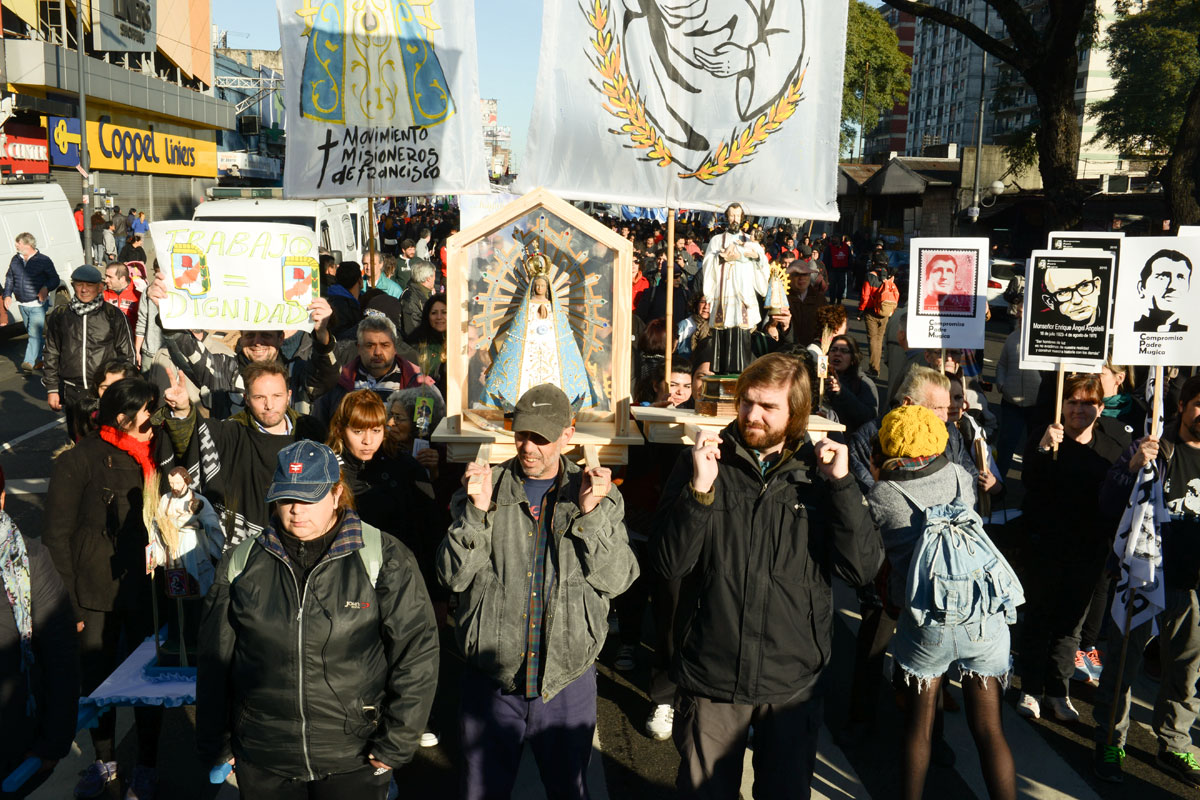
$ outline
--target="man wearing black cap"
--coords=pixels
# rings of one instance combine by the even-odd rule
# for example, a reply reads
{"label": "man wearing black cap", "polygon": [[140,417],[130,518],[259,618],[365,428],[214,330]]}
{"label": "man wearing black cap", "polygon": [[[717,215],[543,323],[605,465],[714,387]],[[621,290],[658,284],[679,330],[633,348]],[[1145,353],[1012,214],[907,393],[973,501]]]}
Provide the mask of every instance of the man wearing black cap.
{"label": "man wearing black cap", "polygon": [[57,307],[48,315],[45,330],[44,369],[42,381],[48,392],[48,403],[54,411],[65,409],[71,439],[77,438],[75,409],[88,392],[90,376],[94,376],[100,365],[115,359],[134,364],[133,345],[129,325],[124,314],[114,306],[104,302],[102,295],[104,276],[94,266],[84,265],[75,269],[71,277],[74,296],[67,305]]}
{"label": "man wearing black cap", "polygon": [[455,631],[468,665],[463,680],[460,723],[465,761],[464,798],[507,797],[511,793],[525,742],[533,747],[547,794],[557,798],[587,798],[586,773],[596,721],[596,681],[594,663],[606,639],[609,601],[626,590],[638,575],[638,566],[625,529],[623,499],[610,482],[610,470],[598,467],[584,471],[562,455],[574,432],[570,403],[562,390],[549,383],[529,389],[516,403],[512,428],[518,456],[497,466],[470,464],[451,506],[453,522],[436,555],[439,580],[458,596]]}

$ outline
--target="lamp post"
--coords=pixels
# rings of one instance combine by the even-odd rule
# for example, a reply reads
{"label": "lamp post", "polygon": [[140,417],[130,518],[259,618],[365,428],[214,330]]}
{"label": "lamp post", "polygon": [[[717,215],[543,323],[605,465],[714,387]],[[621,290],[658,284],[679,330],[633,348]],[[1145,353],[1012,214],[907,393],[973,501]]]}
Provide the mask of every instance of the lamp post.
{"label": "lamp post", "polygon": [[85,210],[85,226],[84,230],[87,243],[83,248],[83,264],[91,265],[90,230],[88,223],[90,207],[90,175],[88,169],[86,94],[85,80],[87,75],[83,20],[84,9],[82,0],[76,0],[76,31],[78,83],[78,106],[80,123],[79,164],[84,176],[83,181],[82,200]]}
{"label": "lamp post", "polygon": [[[982,60],[980,82],[980,94],[978,110],[978,117],[972,203],[968,211],[972,224],[977,223],[980,213],[980,203],[981,199],[979,186],[981,171],[982,143],[984,123],[987,58],[987,51],[982,49]],[[985,4],[984,33],[988,32],[990,7]]]}

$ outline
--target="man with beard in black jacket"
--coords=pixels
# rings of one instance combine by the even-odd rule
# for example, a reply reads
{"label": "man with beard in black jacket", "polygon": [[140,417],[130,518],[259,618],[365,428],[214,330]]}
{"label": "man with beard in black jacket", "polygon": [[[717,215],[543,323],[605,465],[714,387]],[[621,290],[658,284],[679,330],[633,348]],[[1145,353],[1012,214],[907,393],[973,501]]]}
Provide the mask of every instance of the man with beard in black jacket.
{"label": "man with beard in black jacket", "polygon": [[300,415],[291,407],[286,370],[277,360],[250,363],[239,373],[245,388],[245,410],[226,420],[200,419],[190,402],[180,374],[176,371],[172,385],[162,396],[172,413],[166,419],[167,438],[174,453],[160,458],[160,471],[164,474],[174,466],[185,466],[198,479],[195,488],[209,500],[220,517],[226,538],[225,549],[233,547],[244,539],[259,535],[269,521],[269,511],[265,499],[279,451],[299,439],[322,440],[325,430],[310,417]]}
{"label": "man with beard in black jacket", "polygon": [[812,401],[808,375],[797,358],[770,353],[743,370],[736,389],[738,418],[719,434],[701,433],[692,451],[682,454],[665,489],[659,511],[663,523],[650,546],[655,569],[667,580],[683,579],[675,622],[677,692],[673,737],[682,759],[676,781],[681,797],[737,799],[749,727],[754,726],[755,797],[808,798],[823,707],[817,684],[831,653],[833,603],[831,581],[834,573],[855,587],[872,580],[884,558],[883,544],[859,488],[850,473],[847,448],[826,438],[811,446],[805,437]]}

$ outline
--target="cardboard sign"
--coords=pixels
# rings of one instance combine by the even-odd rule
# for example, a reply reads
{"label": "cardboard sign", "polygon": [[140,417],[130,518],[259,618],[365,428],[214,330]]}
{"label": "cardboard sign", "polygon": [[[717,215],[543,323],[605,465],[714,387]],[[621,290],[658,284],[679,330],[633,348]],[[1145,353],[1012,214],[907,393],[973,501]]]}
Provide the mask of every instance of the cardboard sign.
{"label": "cardboard sign", "polygon": [[159,304],[160,318],[165,329],[242,330],[311,330],[308,305],[321,294],[317,243],[314,231],[303,226],[241,222],[164,221],[151,223],[151,234],[169,285],[168,297]]}
{"label": "cardboard sign", "polygon": [[916,238],[911,241],[908,299],[907,336],[910,348],[983,348],[987,305],[986,296],[989,241],[984,238]]}
{"label": "cardboard sign", "polygon": [[1125,239],[1122,245],[1118,273],[1113,329],[1114,337],[1114,360],[1120,364],[1188,366],[1200,364],[1200,280],[1194,273],[1200,262],[1200,236],[1186,237],[1133,237]]}
{"label": "cardboard sign", "polygon": [[1064,250],[1034,250],[1027,278],[1021,340],[1021,369],[1047,369],[1063,364],[1081,371],[1097,371],[1106,360],[1109,312],[1115,275],[1113,254],[1098,250]]}

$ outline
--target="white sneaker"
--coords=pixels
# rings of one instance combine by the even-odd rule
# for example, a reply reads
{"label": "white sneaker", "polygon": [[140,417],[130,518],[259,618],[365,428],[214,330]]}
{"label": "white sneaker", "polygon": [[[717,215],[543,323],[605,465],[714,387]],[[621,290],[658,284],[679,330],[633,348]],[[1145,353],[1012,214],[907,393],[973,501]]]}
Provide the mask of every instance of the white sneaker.
{"label": "white sneaker", "polygon": [[1040,704],[1037,698],[1027,693],[1022,692],[1016,707],[1017,713],[1022,716],[1033,719],[1040,719]]}
{"label": "white sneaker", "polygon": [[420,737],[419,745],[423,748],[436,747],[439,743],[439,739],[436,733],[426,730]]}
{"label": "white sneaker", "polygon": [[1074,708],[1068,697],[1056,698],[1058,697],[1049,697],[1045,698],[1052,716],[1059,721],[1068,722],[1074,722],[1079,720],[1080,716],[1079,712]]}
{"label": "white sneaker", "polygon": [[667,704],[659,704],[654,707],[651,714],[647,720],[645,727],[647,734],[656,740],[661,741],[668,739],[672,735],[674,710],[672,706]]}
{"label": "white sneaker", "polygon": [[636,652],[635,646],[631,645],[621,645],[618,649],[614,665],[617,670],[623,672],[629,672],[634,670],[636,666],[635,656]]}

